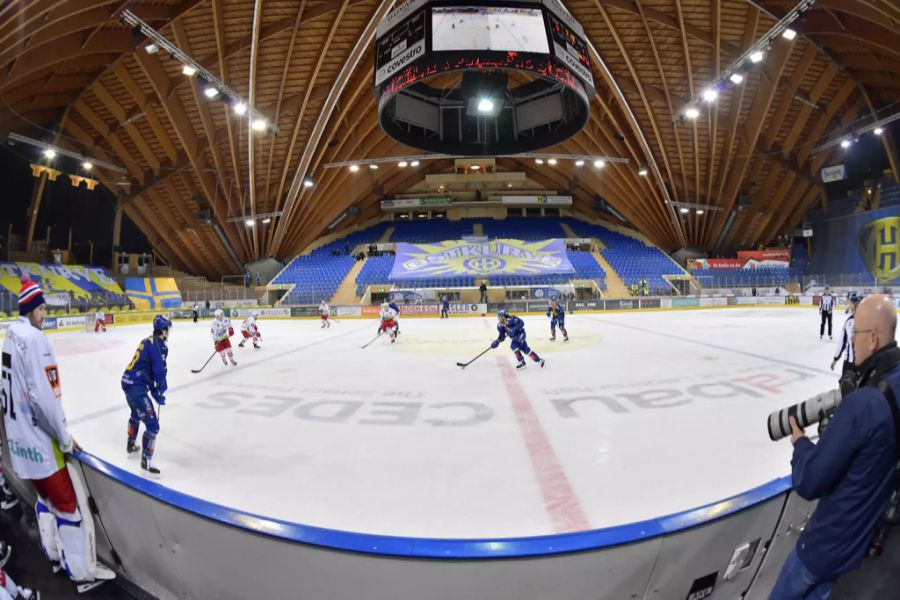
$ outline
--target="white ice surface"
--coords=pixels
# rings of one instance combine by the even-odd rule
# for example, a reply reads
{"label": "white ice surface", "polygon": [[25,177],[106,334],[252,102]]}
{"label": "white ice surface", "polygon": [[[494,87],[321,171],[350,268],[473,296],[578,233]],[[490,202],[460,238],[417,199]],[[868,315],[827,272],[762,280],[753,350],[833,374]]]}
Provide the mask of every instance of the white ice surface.
{"label": "white ice surface", "polygon": [[[376,334],[375,321],[344,320],[323,331],[317,321],[261,320],[263,350],[235,347],[238,367],[224,367],[217,356],[199,376],[190,373],[210,356],[209,323],[177,322],[170,339],[168,404],[163,407],[155,461],[163,473],[161,484],[222,505],[288,521],[350,531],[423,537],[503,537],[537,535],[623,524],[678,512],[736,495],[789,473],[790,443],[768,441],[765,419],[769,412],[835,386],[838,376],[828,370],[833,344],[819,341],[817,313],[806,309],[746,309],[570,315],[567,321],[571,342],[550,342],[547,318],[525,316],[529,342],[548,362],[544,369],[529,361],[527,368],[517,372],[507,342],[462,371],[455,363],[481,352],[495,336],[495,318],[404,319],[396,345],[383,337],[364,350],[359,348]],[[112,327],[107,334],[63,333],[50,335],[60,361],[63,399],[73,435],[88,452],[136,473],[139,461],[124,454],[128,410],[118,380],[148,326]]]}

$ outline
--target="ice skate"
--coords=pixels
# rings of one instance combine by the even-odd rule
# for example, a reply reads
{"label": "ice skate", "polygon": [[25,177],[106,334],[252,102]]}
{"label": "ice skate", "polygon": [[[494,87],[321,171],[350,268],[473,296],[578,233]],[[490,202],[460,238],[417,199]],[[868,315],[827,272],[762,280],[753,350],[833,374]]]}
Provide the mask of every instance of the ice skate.
{"label": "ice skate", "polygon": [[565,342],[569,341],[569,340],[568,336],[565,336],[563,340]]}
{"label": "ice skate", "polygon": [[557,335],[553,334],[550,339],[550,341],[554,341],[556,340],[556,336]]}
{"label": "ice skate", "polygon": [[27,588],[20,587],[18,591],[18,596],[13,600],[41,600],[41,595],[39,591],[34,590]]}
{"label": "ice skate", "polygon": [[242,340],[238,345],[240,347],[244,347],[246,340]]}
{"label": "ice skate", "polygon": [[153,466],[150,460],[146,458],[142,458],[141,464],[142,474],[147,477],[157,479],[160,477],[160,470]]}
{"label": "ice skate", "polygon": [[128,439],[126,447],[126,451],[129,456],[135,456],[137,452],[141,450],[141,447],[136,445],[134,440]]}
{"label": "ice skate", "polygon": [[519,360],[516,366],[517,369],[521,369],[526,367],[526,363],[524,359],[524,358]]}
{"label": "ice skate", "polygon": [[19,501],[17,496],[12,492],[5,480],[0,488],[0,509],[4,510],[8,510],[16,506]]}
{"label": "ice skate", "polygon": [[232,358],[230,358],[231,365],[233,366],[237,366],[238,363]]}
{"label": "ice skate", "polygon": [[261,346],[255,343],[254,344],[253,346],[255,350],[257,350],[261,349]]}
{"label": "ice skate", "polygon": [[221,356],[221,360],[222,358],[223,365],[227,366],[228,364],[226,357],[225,358],[224,354],[222,355]]}
{"label": "ice skate", "polygon": [[545,365],[545,359],[541,359],[538,361],[542,369]]}

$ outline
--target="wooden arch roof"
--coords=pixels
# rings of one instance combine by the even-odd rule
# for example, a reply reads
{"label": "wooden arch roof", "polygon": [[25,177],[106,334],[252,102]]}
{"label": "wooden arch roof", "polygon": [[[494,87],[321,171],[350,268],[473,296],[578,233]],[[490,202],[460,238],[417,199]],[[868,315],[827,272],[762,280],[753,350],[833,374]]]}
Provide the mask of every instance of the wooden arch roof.
{"label": "wooden arch roof", "polygon": [[[374,28],[395,2],[358,0],[37,0],[3,3],[0,12],[0,131],[30,134],[126,168],[127,176],[97,170],[97,177],[120,198],[126,212],[172,265],[209,275],[237,272],[239,264],[270,255],[285,257],[300,251],[352,204],[363,212],[342,222],[344,227],[379,215],[378,197],[404,192],[426,175],[452,167],[448,161],[432,161],[413,171],[386,164],[379,170],[322,169],[325,163],[411,153],[385,136],[378,125],[372,85]],[[894,112],[900,97],[900,5],[878,0],[819,0],[794,26],[800,34],[794,41],[776,40],[763,62],[693,122],[678,118],[683,105],[793,7],[793,3],[771,0],[567,0],[563,2],[582,24],[593,47],[597,87],[587,128],[554,151],[627,157],[631,163],[577,169],[567,160],[552,168],[517,158],[498,159],[498,168],[523,171],[546,188],[573,193],[576,210],[592,215],[594,197],[601,195],[636,227],[664,247],[732,248],[762,243],[795,226],[822,193],[818,172],[841,149],[812,153],[813,148],[832,135]],[[274,134],[256,134],[223,103],[206,100],[198,80],[181,75],[181,64],[162,53],[148,54],[119,16],[127,7],[256,106],[277,128]],[[683,217],[665,202],[669,199],[722,208]],[[284,211],[284,217],[246,228],[238,216]],[[752,208],[737,212],[725,236],[721,235],[740,195],[752,196]],[[214,226],[198,221],[198,210],[210,208]],[[311,190],[299,184],[308,173],[317,181]],[[896,173],[895,153],[887,138],[884,142]],[[650,177],[636,174],[642,165],[651,165]]]}

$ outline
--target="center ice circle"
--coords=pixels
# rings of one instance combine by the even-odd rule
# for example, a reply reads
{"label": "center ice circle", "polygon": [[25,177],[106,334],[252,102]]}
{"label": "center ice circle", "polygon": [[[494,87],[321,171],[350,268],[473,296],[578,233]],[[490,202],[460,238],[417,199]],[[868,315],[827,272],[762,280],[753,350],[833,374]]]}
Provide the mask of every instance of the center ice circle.
{"label": "center ice circle", "polygon": [[[549,321],[544,315],[523,315],[531,347],[547,359],[544,369],[532,362],[518,371],[507,341],[462,370],[456,363],[474,358],[498,335],[493,318],[403,319],[397,343],[381,338],[362,350],[374,336],[372,321],[343,319],[324,330],[316,320],[261,320],[263,349],[236,348],[237,368],[213,361],[200,375],[190,373],[212,353],[208,323],[178,322],[171,332],[169,363],[170,388],[155,452],[163,485],[211,502],[271,518],[346,531],[431,538],[479,538],[531,536],[616,526],[680,512],[745,492],[789,474],[790,443],[770,443],[764,426],[768,412],[836,386],[837,375],[828,370],[831,346],[818,340],[816,311],[784,308],[566,315],[570,342],[549,341]],[[127,409],[118,381],[124,367],[149,325],[116,327],[106,334],[62,333],[50,336],[58,350],[64,403],[73,435],[87,451],[123,469],[138,472],[138,463],[125,457]]]}

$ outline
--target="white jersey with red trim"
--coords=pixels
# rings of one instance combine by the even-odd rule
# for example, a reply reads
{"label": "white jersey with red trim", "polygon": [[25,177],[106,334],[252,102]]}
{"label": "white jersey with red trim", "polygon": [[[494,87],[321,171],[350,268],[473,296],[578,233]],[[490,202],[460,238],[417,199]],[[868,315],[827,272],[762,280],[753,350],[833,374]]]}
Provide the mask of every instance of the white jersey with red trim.
{"label": "white jersey with red trim", "polygon": [[67,430],[67,423],[61,400],[60,376],[54,350],[47,336],[40,330],[32,326],[27,317],[21,317],[9,327],[2,349],[2,376],[0,380],[0,398],[3,406],[6,435],[13,471],[22,479],[45,479],[65,467],[63,451],[71,448],[72,439]]}
{"label": "white jersey with red trim", "polygon": [[95,314],[95,321],[100,322],[104,322],[105,320],[105,315],[102,311],[98,310]]}
{"label": "white jersey with red trim", "polygon": [[217,343],[230,337],[230,331],[232,328],[230,320],[227,316],[220,319],[214,319],[210,329],[213,341]]}
{"label": "white jersey with red trim", "polygon": [[245,331],[252,336],[256,335],[258,332],[257,319],[252,314],[243,321],[240,327],[241,331]]}
{"label": "white jersey with red trim", "polygon": [[380,316],[382,321],[388,321],[392,320],[396,321],[398,316],[397,312],[392,309],[388,307],[381,308]]}
{"label": "white jersey with red trim", "polygon": [[330,314],[330,307],[324,302],[320,304],[318,309],[320,316],[329,316]]}

